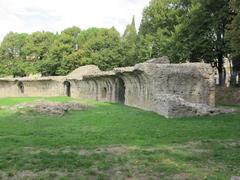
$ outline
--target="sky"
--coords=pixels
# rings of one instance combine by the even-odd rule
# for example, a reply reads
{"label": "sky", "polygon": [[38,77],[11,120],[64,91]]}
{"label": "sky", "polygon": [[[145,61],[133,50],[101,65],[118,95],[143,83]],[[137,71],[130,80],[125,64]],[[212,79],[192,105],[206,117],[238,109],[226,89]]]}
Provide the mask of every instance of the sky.
{"label": "sky", "polygon": [[3,38],[10,31],[22,33],[22,32],[29,33],[36,31],[43,31],[60,32],[68,27],[77,26],[82,29],[86,29],[90,27],[103,27],[110,28],[114,26],[120,33],[123,33],[126,25],[130,23],[133,16],[135,15],[136,25],[139,27],[144,7],[148,5],[150,0],[0,0],[0,42]]}

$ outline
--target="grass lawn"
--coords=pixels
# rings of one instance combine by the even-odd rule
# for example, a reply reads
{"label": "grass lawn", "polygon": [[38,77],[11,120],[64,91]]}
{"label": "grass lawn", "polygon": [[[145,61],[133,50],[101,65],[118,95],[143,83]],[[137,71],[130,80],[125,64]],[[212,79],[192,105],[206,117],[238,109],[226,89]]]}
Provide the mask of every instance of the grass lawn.
{"label": "grass lawn", "polygon": [[[17,113],[9,110],[12,105],[23,102],[31,102],[38,98],[4,98],[0,100],[0,106],[5,106],[5,108],[0,108],[0,179],[170,179],[229,179],[233,176],[240,176],[240,113],[229,114],[212,117],[200,117],[176,119],[167,119],[154,113],[145,111],[138,109],[117,104],[83,101],[93,106],[86,111],[72,111],[63,116],[57,116],[43,115],[30,112],[25,114],[23,113]],[[72,99],[65,97],[59,97],[55,98],[45,98],[52,101],[69,101]]]}

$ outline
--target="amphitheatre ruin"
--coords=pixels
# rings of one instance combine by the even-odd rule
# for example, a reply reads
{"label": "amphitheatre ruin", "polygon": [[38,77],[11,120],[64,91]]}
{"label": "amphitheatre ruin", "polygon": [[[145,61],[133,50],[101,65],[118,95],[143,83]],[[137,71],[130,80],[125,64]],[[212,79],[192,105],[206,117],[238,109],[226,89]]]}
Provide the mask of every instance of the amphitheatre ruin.
{"label": "amphitheatre ruin", "polygon": [[38,97],[61,96],[68,96],[76,98],[117,103],[121,103],[127,105],[155,112],[166,117],[181,117],[207,115],[212,113],[216,113],[220,110],[215,107],[215,90],[214,75],[212,67],[208,64],[202,63],[194,63],[170,64],[167,57],[163,57],[150,60],[131,67],[116,68],[111,71],[101,71],[96,65],[88,65],[80,67],[68,75],[64,76],[38,77],[4,78],[0,78],[0,97],[23,97],[34,96]]}

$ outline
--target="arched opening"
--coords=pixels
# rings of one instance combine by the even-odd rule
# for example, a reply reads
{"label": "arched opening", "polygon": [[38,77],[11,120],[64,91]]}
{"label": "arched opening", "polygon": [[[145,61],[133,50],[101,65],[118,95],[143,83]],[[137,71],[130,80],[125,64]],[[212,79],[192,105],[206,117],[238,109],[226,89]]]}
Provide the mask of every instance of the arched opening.
{"label": "arched opening", "polygon": [[23,82],[19,81],[17,84],[19,91],[21,94],[24,94],[24,86]]}
{"label": "arched opening", "polygon": [[69,81],[65,81],[64,83],[66,96],[70,97],[71,95],[71,83]]}
{"label": "arched opening", "polygon": [[117,93],[118,91],[117,96],[118,102],[119,102],[124,104],[125,102],[125,85],[124,81],[120,78],[119,77],[118,84],[118,88]]}
{"label": "arched opening", "polygon": [[106,99],[107,95],[107,88],[105,86],[102,90],[102,98],[105,99]]}

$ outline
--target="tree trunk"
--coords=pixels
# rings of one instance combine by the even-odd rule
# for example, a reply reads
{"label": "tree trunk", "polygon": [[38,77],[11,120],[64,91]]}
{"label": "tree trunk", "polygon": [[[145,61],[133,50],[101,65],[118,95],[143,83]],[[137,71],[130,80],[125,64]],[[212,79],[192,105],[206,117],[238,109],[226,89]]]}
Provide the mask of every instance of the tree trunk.
{"label": "tree trunk", "polygon": [[217,66],[219,77],[219,85],[221,86],[225,84],[224,74],[223,69],[224,62],[222,54],[220,53],[218,56],[218,68]]}
{"label": "tree trunk", "polygon": [[217,69],[218,67],[219,79],[219,85],[222,86],[225,84],[224,65],[224,55],[223,51],[224,43],[224,30],[225,29],[221,28],[220,28],[218,33],[217,31],[217,44],[216,48],[218,55],[217,53],[218,65]]}

